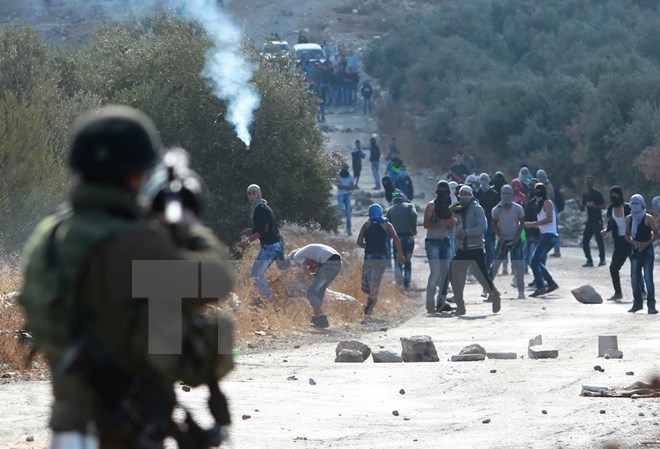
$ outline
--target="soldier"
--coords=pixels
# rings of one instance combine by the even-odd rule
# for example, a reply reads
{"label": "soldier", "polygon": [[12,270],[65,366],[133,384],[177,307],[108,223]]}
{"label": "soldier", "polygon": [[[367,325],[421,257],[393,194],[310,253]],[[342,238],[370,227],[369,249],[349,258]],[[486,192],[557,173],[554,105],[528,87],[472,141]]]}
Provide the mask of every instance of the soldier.
{"label": "soldier", "polygon": [[[36,349],[43,354],[52,373],[53,401],[50,422],[52,433],[50,447],[54,449],[91,447],[112,448],[160,447],[168,436],[181,441],[192,436],[200,447],[208,447],[222,439],[219,425],[229,424],[229,418],[226,402],[217,387],[217,379],[231,369],[231,337],[219,339],[218,333],[232,335],[229,323],[206,321],[199,312],[201,304],[226,297],[233,285],[233,274],[227,263],[227,250],[190,210],[183,210],[177,232],[179,245],[175,246],[169,233],[157,220],[150,220],[138,205],[137,198],[146,173],[156,162],[161,145],[156,127],[147,116],[133,108],[114,106],[103,108],[82,118],[74,127],[68,162],[78,179],[66,208],[45,218],[36,228],[25,249],[24,282],[21,300]],[[138,280],[134,274],[136,261],[180,261],[188,266],[191,260],[197,260],[213,280],[215,297],[177,301],[180,334],[165,326],[158,312],[152,314],[154,298],[133,298]],[[170,417],[177,401],[172,387],[177,379],[195,387],[206,382],[211,389],[210,408],[218,426],[205,432],[187,415],[186,430],[178,430]],[[160,351],[151,349],[162,343],[172,342],[170,334],[175,334],[182,350]],[[163,273],[160,285],[171,278]],[[157,309],[167,304],[157,298]]]}

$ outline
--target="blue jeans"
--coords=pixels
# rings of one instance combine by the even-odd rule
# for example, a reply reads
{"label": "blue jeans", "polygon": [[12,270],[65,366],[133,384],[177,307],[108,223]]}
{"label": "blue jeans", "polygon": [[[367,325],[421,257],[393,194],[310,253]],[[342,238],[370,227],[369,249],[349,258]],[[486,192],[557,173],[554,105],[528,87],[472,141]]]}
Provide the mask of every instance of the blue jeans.
{"label": "blue jeans", "polygon": [[373,176],[375,181],[375,188],[378,189],[380,188],[380,183],[381,179],[379,174],[379,170],[380,162],[378,161],[371,161],[372,171]]}
{"label": "blue jeans", "polygon": [[319,266],[307,290],[307,297],[311,305],[316,305],[320,306],[322,305],[326,289],[330,284],[339,274],[342,265],[341,260],[329,260]]}
{"label": "blue jeans", "polygon": [[436,306],[435,301],[435,297],[438,289],[441,288],[441,295],[446,297],[450,266],[453,253],[451,238],[445,239],[425,239],[425,248],[427,255],[430,271],[427,283],[426,292],[426,307],[429,312],[435,311]]}
{"label": "blue jeans", "polygon": [[409,288],[411,279],[411,265],[415,242],[415,238],[412,236],[401,236],[400,239],[402,248],[406,261],[403,266],[399,265],[398,258],[398,253],[395,246],[393,244],[393,252],[395,271],[395,280],[399,285],[403,284],[404,288]]}
{"label": "blue jeans", "polygon": [[541,235],[536,248],[532,256],[531,264],[530,265],[534,276],[534,280],[536,284],[536,288],[540,290],[544,288],[544,280],[549,286],[555,282],[545,266],[545,260],[547,260],[547,254],[554,246],[557,237],[556,234],[549,233],[545,233]]}
{"label": "blue jeans", "polygon": [[495,246],[495,234],[493,228],[492,223],[489,223],[486,230],[484,234],[484,246],[486,261],[486,266],[491,267],[494,258]]}
{"label": "blue jeans", "polygon": [[266,245],[262,245],[253,264],[251,272],[251,277],[255,278],[256,283],[262,295],[266,298],[271,299],[272,295],[264,278],[264,274],[282,250],[282,242],[275,242],[277,243]]}
{"label": "blue jeans", "polygon": [[519,241],[514,247],[513,241],[498,240],[495,252],[494,261],[491,270],[493,280],[497,274],[499,268],[502,263],[507,260],[507,256],[510,255],[512,268],[515,274],[516,285],[519,293],[524,293],[524,273],[523,250],[523,242]]}
{"label": "blue jeans", "polygon": [[[529,239],[529,238],[525,241],[523,253],[524,255],[524,260],[527,266],[531,266],[532,257],[535,251],[538,244],[538,239]],[[546,260],[543,260],[544,265],[546,262]]]}
{"label": "blue jeans", "polygon": [[337,195],[338,202],[338,206],[341,212],[345,214],[346,220],[346,227],[349,231],[352,227],[351,216],[351,192],[347,193],[342,193]]}
{"label": "blue jeans", "polygon": [[368,294],[368,300],[365,310],[365,314],[369,315],[375,306],[377,302],[379,290],[383,275],[388,262],[387,254],[383,253],[384,254],[365,254],[362,271],[362,291]]}
{"label": "blue jeans", "polygon": [[654,256],[653,247],[652,246],[641,252],[633,249],[630,254],[631,274],[631,281],[635,306],[642,306],[643,302],[642,289],[642,279],[646,287],[648,309],[651,310],[655,308],[654,283],[653,275],[654,261]]}
{"label": "blue jeans", "polygon": [[372,103],[371,98],[364,98],[364,115],[371,114],[372,107]]}

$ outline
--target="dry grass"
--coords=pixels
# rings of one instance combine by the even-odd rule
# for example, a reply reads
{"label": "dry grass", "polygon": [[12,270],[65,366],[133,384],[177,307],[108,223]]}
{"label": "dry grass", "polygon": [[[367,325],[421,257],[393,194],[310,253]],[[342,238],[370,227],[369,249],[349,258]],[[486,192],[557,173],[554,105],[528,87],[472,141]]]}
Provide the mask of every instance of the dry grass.
{"label": "dry grass", "polygon": [[[256,300],[258,293],[253,280],[249,275],[252,263],[256,254],[258,244],[251,248],[237,267],[237,284],[234,290],[237,298],[222,309],[234,318],[238,343],[253,341],[256,331],[262,331],[275,336],[283,336],[300,333],[308,328],[312,310],[304,294],[311,277],[296,266],[282,272],[273,265],[266,273],[266,279],[276,299],[274,304],[263,304]],[[361,291],[361,273],[363,252],[355,243],[353,239],[349,240],[344,237],[334,237],[319,233],[311,233],[298,230],[284,231],[287,252],[310,243],[321,242],[332,246],[342,254],[343,265],[339,277],[329,286],[330,290],[347,295],[359,301],[331,299],[328,293],[324,302],[324,310],[330,318],[332,326],[339,326],[357,324],[363,319],[362,307],[366,302],[366,294]],[[374,311],[374,316],[386,316],[400,309],[406,297],[390,280],[387,273],[381,287],[378,303]]]}
{"label": "dry grass", "polygon": [[[266,278],[276,298],[275,304],[264,304],[257,300],[259,295],[254,281],[250,276],[251,266],[259,246],[255,244],[236,265],[236,277],[235,296],[221,305],[221,310],[235,320],[237,346],[254,340],[259,337],[254,332],[261,331],[273,336],[282,337],[309,332],[309,322],[313,311],[305,296],[305,289],[312,278],[297,267],[284,271],[273,266],[266,272]],[[363,318],[362,306],[366,303],[366,295],[361,290],[361,272],[363,251],[355,245],[355,240],[344,237],[292,229],[285,232],[287,252],[310,243],[321,242],[331,245],[342,254],[343,264],[341,273],[329,289],[353,298],[333,299],[327,293],[324,307],[333,327],[357,325]],[[25,321],[20,305],[0,301],[0,371],[21,371],[30,348],[21,344],[16,331],[24,329]],[[379,301],[374,311],[375,316],[386,317],[401,309],[406,297],[392,282],[391,274],[386,273],[381,288]],[[16,264],[6,263],[0,269],[0,295],[19,290],[21,286],[21,276]],[[42,359],[35,359],[33,366],[44,366]]]}

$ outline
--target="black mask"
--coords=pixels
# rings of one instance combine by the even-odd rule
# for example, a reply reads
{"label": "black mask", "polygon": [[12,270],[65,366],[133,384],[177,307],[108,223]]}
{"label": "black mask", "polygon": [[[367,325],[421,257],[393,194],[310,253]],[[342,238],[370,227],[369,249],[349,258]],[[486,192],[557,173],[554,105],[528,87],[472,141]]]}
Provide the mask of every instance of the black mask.
{"label": "black mask", "polygon": [[618,196],[610,196],[610,199],[611,203],[614,207],[618,207],[622,205],[623,205],[624,202],[622,197]]}

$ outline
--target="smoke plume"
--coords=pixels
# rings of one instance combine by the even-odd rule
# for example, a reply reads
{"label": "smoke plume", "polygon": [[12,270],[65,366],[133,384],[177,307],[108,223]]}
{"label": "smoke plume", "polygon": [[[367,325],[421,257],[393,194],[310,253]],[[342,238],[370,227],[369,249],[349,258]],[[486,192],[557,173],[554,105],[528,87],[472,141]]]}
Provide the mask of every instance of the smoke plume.
{"label": "smoke plume", "polygon": [[[195,21],[205,30],[214,44],[206,56],[206,64],[201,74],[209,83],[217,97],[227,102],[227,121],[232,124],[238,137],[249,147],[251,140],[249,129],[253,121],[253,114],[260,104],[260,96],[252,81],[255,68],[240,51],[241,32],[222,11],[219,0],[119,0],[98,3],[94,8],[95,12],[118,21],[132,12],[149,13],[164,7]],[[36,15],[51,14],[50,8],[75,3],[70,0],[22,0],[5,11],[0,0],[0,8],[6,14],[20,16],[29,12]],[[92,8],[82,8],[77,12],[82,15],[91,13]]]}
{"label": "smoke plume", "polygon": [[214,43],[214,47],[207,54],[205,68],[201,74],[211,83],[215,96],[228,102],[227,120],[234,126],[237,136],[249,147],[251,140],[249,128],[253,121],[253,115],[260,103],[259,93],[256,88],[251,82],[255,67],[240,53],[240,32],[221,11],[216,0],[189,0],[185,2],[184,14],[197,22],[203,27]]}

